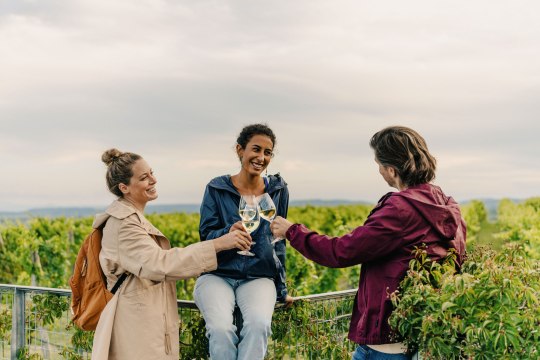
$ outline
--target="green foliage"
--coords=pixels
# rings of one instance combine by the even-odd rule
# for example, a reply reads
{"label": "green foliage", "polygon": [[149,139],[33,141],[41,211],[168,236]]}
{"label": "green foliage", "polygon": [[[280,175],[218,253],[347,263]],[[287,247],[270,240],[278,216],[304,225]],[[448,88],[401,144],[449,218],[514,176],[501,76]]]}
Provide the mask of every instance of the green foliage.
{"label": "green foliage", "polygon": [[[289,291],[297,295],[305,295],[354,288],[358,286],[360,270],[359,266],[342,269],[332,269],[321,266],[307,259],[292,248],[288,246],[286,262],[287,277],[290,281]],[[288,217],[290,221],[304,224],[313,231],[331,236],[341,236],[362,225],[372,207],[361,205],[352,206],[320,207],[307,206],[290,208]]]}
{"label": "green foliage", "polygon": [[[61,217],[56,219],[42,218],[33,218],[27,224],[17,223],[8,223],[0,224],[0,235],[3,240],[0,244],[0,282],[24,285],[31,285],[60,288],[68,288],[74,262],[82,241],[91,231],[92,218],[75,219]],[[294,286],[293,293],[297,295],[304,295],[344,289],[357,286],[359,271],[358,267],[346,269],[330,269],[314,264],[289,247],[287,257],[288,278]],[[363,223],[369,212],[369,206],[315,207],[310,206],[291,208],[289,217],[292,221],[304,223],[313,230],[333,236],[343,235]],[[170,241],[172,246],[183,247],[199,242],[198,226],[200,218],[198,214],[174,213],[170,214],[150,214],[146,216]],[[177,282],[178,298],[192,300],[195,278]]]}
{"label": "green foliage", "polygon": [[0,244],[0,282],[24,285],[30,285],[61,288],[67,288],[69,279],[76,256],[83,239],[89,232],[91,228],[91,219],[74,219],[58,218],[54,219],[42,218],[33,218],[27,224],[17,223],[4,223],[0,225],[0,237],[4,240]]}
{"label": "green foliage", "polygon": [[432,262],[424,249],[417,249],[408,274],[401,284],[401,291],[391,295],[395,310],[389,320],[399,339],[403,339],[410,349],[419,349],[424,359],[459,358],[490,359],[540,359],[540,263],[529,258],[524,246],[517,244],[511,244],[497,256],[493,251],[481,248],[475,249],[463,265],[461,274],[455,274],[453,256],[440,263]]}
{"label": "green foliage", "polygon": [[199,312],[190,312],[188,319],[183,318],[183,323],[180,324],[180,360],[203,359],[207,359],[209,355],[208,346],[208,340],[206,336],[205,322]]}
{"label": "green foliage", "polygon": [[[407,277],[403,282],[399,293],[393,293],[392,299],[396,308],[390,320],[398,339],[403,339],[410,348],[418,348],[426,359],[474,358],[479,359],[539,359],[540,297],[540,198],[532,198],[521,204],[505,201],[500,202],[497,229],[501,229],[500,240],[509,244],[500,253],[470,244],[478,242],[479,235],[487,227],[486,210],[482,202],[472,202],[462,209],[468,228],[468,258],[459,274],[455,274],[451,257],[439,264],[430,261],[423,249],[418,249]],[[5,223],[0,225],[0,282],[30,285],[33,279],[38,286],[66,287],[77,252],[83,239],[90,231],[92,219],[53,219],[35,218],[27,224]],[[277,309],[272,325],[273,353],[276,358],[289,358],[288,346],[299,346],[295,351],[306,358],[349,358],[350,344],[346,339],[348,322],[319,321],[344,312],[332,304],[298,301],[291,309]],[[287,271],[290,294],[297,296],[357,287],[360,270],[359,266],[343,269],[329,269],[314,264],[289,247],[287,253]],[[308,206],[289,209],[290,221],[303,223],[315,231],[333,236],[340,236],[363,224],[370,210],[368,206],[315,207]],[[195,214],[152,214],[147,218],[171,240],[172,246],[187,246],[199,241],[198,230],[199,217]],[[180,325],[182,359],[207,358],[207,344],[203,319],[195,312]],[[33,295],[34,306],[28,313],[38,314],[36,319],[26,318],[30,329],[37,323],[54,325],[54,321],[68,306],[67,300],[54,295]],[[62,349],[62,356],[67,359],[80,359],[91,350],[93,333],[68,328],[73,334],[71,341],[75,349]],[[11,314],[9,309],[0,308],[0,338],[9,338],[11,327]],[[178,282],[179,298],[191,299],[195,280]],[[36,359],[41,357],[24,348],[18,356],[22,359]],[[349,313],[353,305],[351,300],[345,307]]]}
{"label": "green foliage", "polygon": [[3,239],[3,243],[0,249],[0,282],[5,283],[31,285],[31,274],[41,276],[42,272],[41,266],[33,261],[33,255],[37,252],[39,245],[38,241],[28,228],[19,222],[18,224],[9,224],[5,225],[0,228],[0,234]]}
{"label": "green foliage", "polygon": [[316,301],[300,300],[293,303],[292,307],[278,309],[274,314],[272,322],[272,333],[273,347],[271,352],[274,359],[295,358],[299,355],[307,359],[350,359],[350,354],[354,346],[347,338],[349,318],[340,315],[350,314],[354,301],[350,298],[343,301]]}
{"label": "green foliage", "polygon": [[[52,293],[45,293],[41,294],[32,294],[32,299],[30,307],[26,313],[26,323],[27,333],[29,338],[38,338],[38,333],[40,329],[48,325],[50,326],[54,326],[58,319],[62,317],[68,309],[70,299],[67,297]],[[21,359],[42,359],[41,355],[34,353],[27,346],[19,355]]]}
{"label": "green foliage", "polygon": [[499,205],[498,214],[498,221],[501,232],[498,236],[507,240],[525,245],[529,254],[536,259],[540,259],[540,197],[529,199],[519,205],[509,200],[502,200]]}
{"label": "green foliage", "polygon": [[17,352],[17,359],[20,360],[43,360],[43,357],[40,355],[35,353],[31,353],[28,347],[24,347]]}
{"label": "green foliage", "polygon": [[10,338],[12,325],[12,319],[11,310],[9,309],[1,309],[0,312],[0,341],[8,342]]}
{"label": "green foliage", "polygon": [[37,315],[31,317],[31,320],[27,320],[30,324],[30,328],[37,329],[37,322],[44,325],[52,324],[55,320],[63,315],[69,308],[69,304],[70,298],[52,293],[46,293],[44,294],[34,294],[32,297],[32,304],[30,312]]}
{"label": "green foliage", "polygon": [[461,207],[462,215],[466,223],[467,229],[467,244],[470,245],[476,242],[478,234],[481,230],[483,224],[487,223],[487,211],[485,206],[483,202],[476,200],[474,200],[466,205]]}

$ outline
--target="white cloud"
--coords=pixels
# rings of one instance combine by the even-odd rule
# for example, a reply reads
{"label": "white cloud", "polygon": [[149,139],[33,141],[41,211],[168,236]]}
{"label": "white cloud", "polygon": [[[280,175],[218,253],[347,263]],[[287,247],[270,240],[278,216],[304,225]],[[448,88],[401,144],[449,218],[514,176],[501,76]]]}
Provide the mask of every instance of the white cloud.
{"label": "white cloud", "polygon": [[535,17],[540,7],[536,2],[476,1],[431,2],[281,1],[153,1],[51,0],[46,2],[28,1],[0,3],[0,160],[5,180],[0,195],[0,210],[48,205],[95,205],[111,200],[103,185],[104,169],[100,161],[101,152],[109,147],[138,152],[149,159],[160,175],[160,202],[198,202],[210,177],[238,171],[233,143],[243,124],[268,121],[278,135],[277,154],[269,170],[281,172],[291,186],[291,198],[342,198],[375,200],[388,189],[378,175],[368,143],[372,134],[385,126],[402,123],[421,132],[439,161],[438,183],[461,199],[482,196],[538,196],[540,148],[536,138],[540,131],[538,97],[540,86],[540,28]]}

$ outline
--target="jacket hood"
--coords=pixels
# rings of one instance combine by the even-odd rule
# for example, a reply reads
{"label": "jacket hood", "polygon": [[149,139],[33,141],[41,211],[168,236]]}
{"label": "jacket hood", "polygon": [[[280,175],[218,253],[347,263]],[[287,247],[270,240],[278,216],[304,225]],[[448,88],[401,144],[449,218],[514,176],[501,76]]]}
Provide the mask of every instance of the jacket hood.
{"label": "jacket hood", "polygon": [[425,220],[445,239],[451,240],[455,238],[459,227],[461,223],[461,212],[459,206],[455,200],[451,197],[446,196],[438,186],[427,184],[420,184],[399,192],[392,193],[392,196],[399,196],[409,203],[415,209],[416,209]]}
{"label": "jacket hood", "polygon": [[94,228],[98,228],[104,224],[111,216],[121,220],[126,218],[135,213],[139,216],[139,220],[141,221],[141,216],[137,210],[128,202],[122,199],[118,199],[111,203],[104,213],[100,213],[96,215],[92,227]]}
{"label": "jacket hood", "polygon": [[[237,195],[239,195],[238,191],[234,186],[231,180],[231,175],[224,175],[215,178],[211,180],[208,186],[221,190],[229,191]],[[268,175],[268,183],[266,191],[270,194],[285,187],[287,185],[278,172],[277,174],[273,175]]]}

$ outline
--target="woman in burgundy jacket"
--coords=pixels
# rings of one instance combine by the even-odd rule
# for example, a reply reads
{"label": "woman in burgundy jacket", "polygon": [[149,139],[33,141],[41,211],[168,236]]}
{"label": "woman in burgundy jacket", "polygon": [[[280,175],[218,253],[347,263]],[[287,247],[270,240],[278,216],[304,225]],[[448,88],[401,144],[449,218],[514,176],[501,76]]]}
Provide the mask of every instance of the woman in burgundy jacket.
{"label": "woman in burgundy jacket", "polygon": [[352,359],[410,359],[403,344],[393,341],[388,319],[393,309],[388,294],[396,290],[407,271],[414,247],[425,244],[430,257],[436,261],[446,257],[449,247],[457,251],[457,268],[461,266],[465,252],[466,226],[457,203],[450,197],[446,196],[439,187],[429,183],[435,178],[436,160],[429,152],[424,139],[415,131],[407,127],[393,126],[379,131],[371,138],[370,145],[375,153],[375,160],[379,165],[379,172],[387,183],[398,190],[384,195],[369,215],[364,224],[342,237],[329,237],[310,230],[301,224],[294,224],[281,217],[276,218],[271,225],[274,235],[288,238],[291,245],[307,258],[321,265],[331,267],[346,267],[361,264],[362,268],[349,331],[349,339],[359,344]]}

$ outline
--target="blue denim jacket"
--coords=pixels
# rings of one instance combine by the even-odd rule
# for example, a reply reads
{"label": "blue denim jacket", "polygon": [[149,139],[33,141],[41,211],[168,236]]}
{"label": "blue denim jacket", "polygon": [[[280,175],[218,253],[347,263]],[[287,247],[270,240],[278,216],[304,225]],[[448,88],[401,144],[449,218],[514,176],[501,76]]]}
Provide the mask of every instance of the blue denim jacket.
{"label": "blue denim jacket", "polygon": [[[218,264],[218,269],[210,273],[236,279],[267,278],[274,279],[277,292],[277,300],[283,302],[287,294],[285,271],[285,253],[286,241],[280,241],[271,246],[272,235],[268,221],[261,219],[260,225],[251,235],[253,240],[256,244],[252,246],[251,250],[256,256],[245,256],[237,254],[237,249],[223,251],[217,254]],[[240,219],[238,212],[240,195],[232,183],[230,174],[212,179],[206,188],[200,211],[201,216],[199,228],[200,237],[202,241],[217,238],[229,232],[230,227]],[[278,216],[287,217],[289,197],[287,183],[277,174],[268,176],[266,184],[266,190],[272,198],[276,206]]]}

